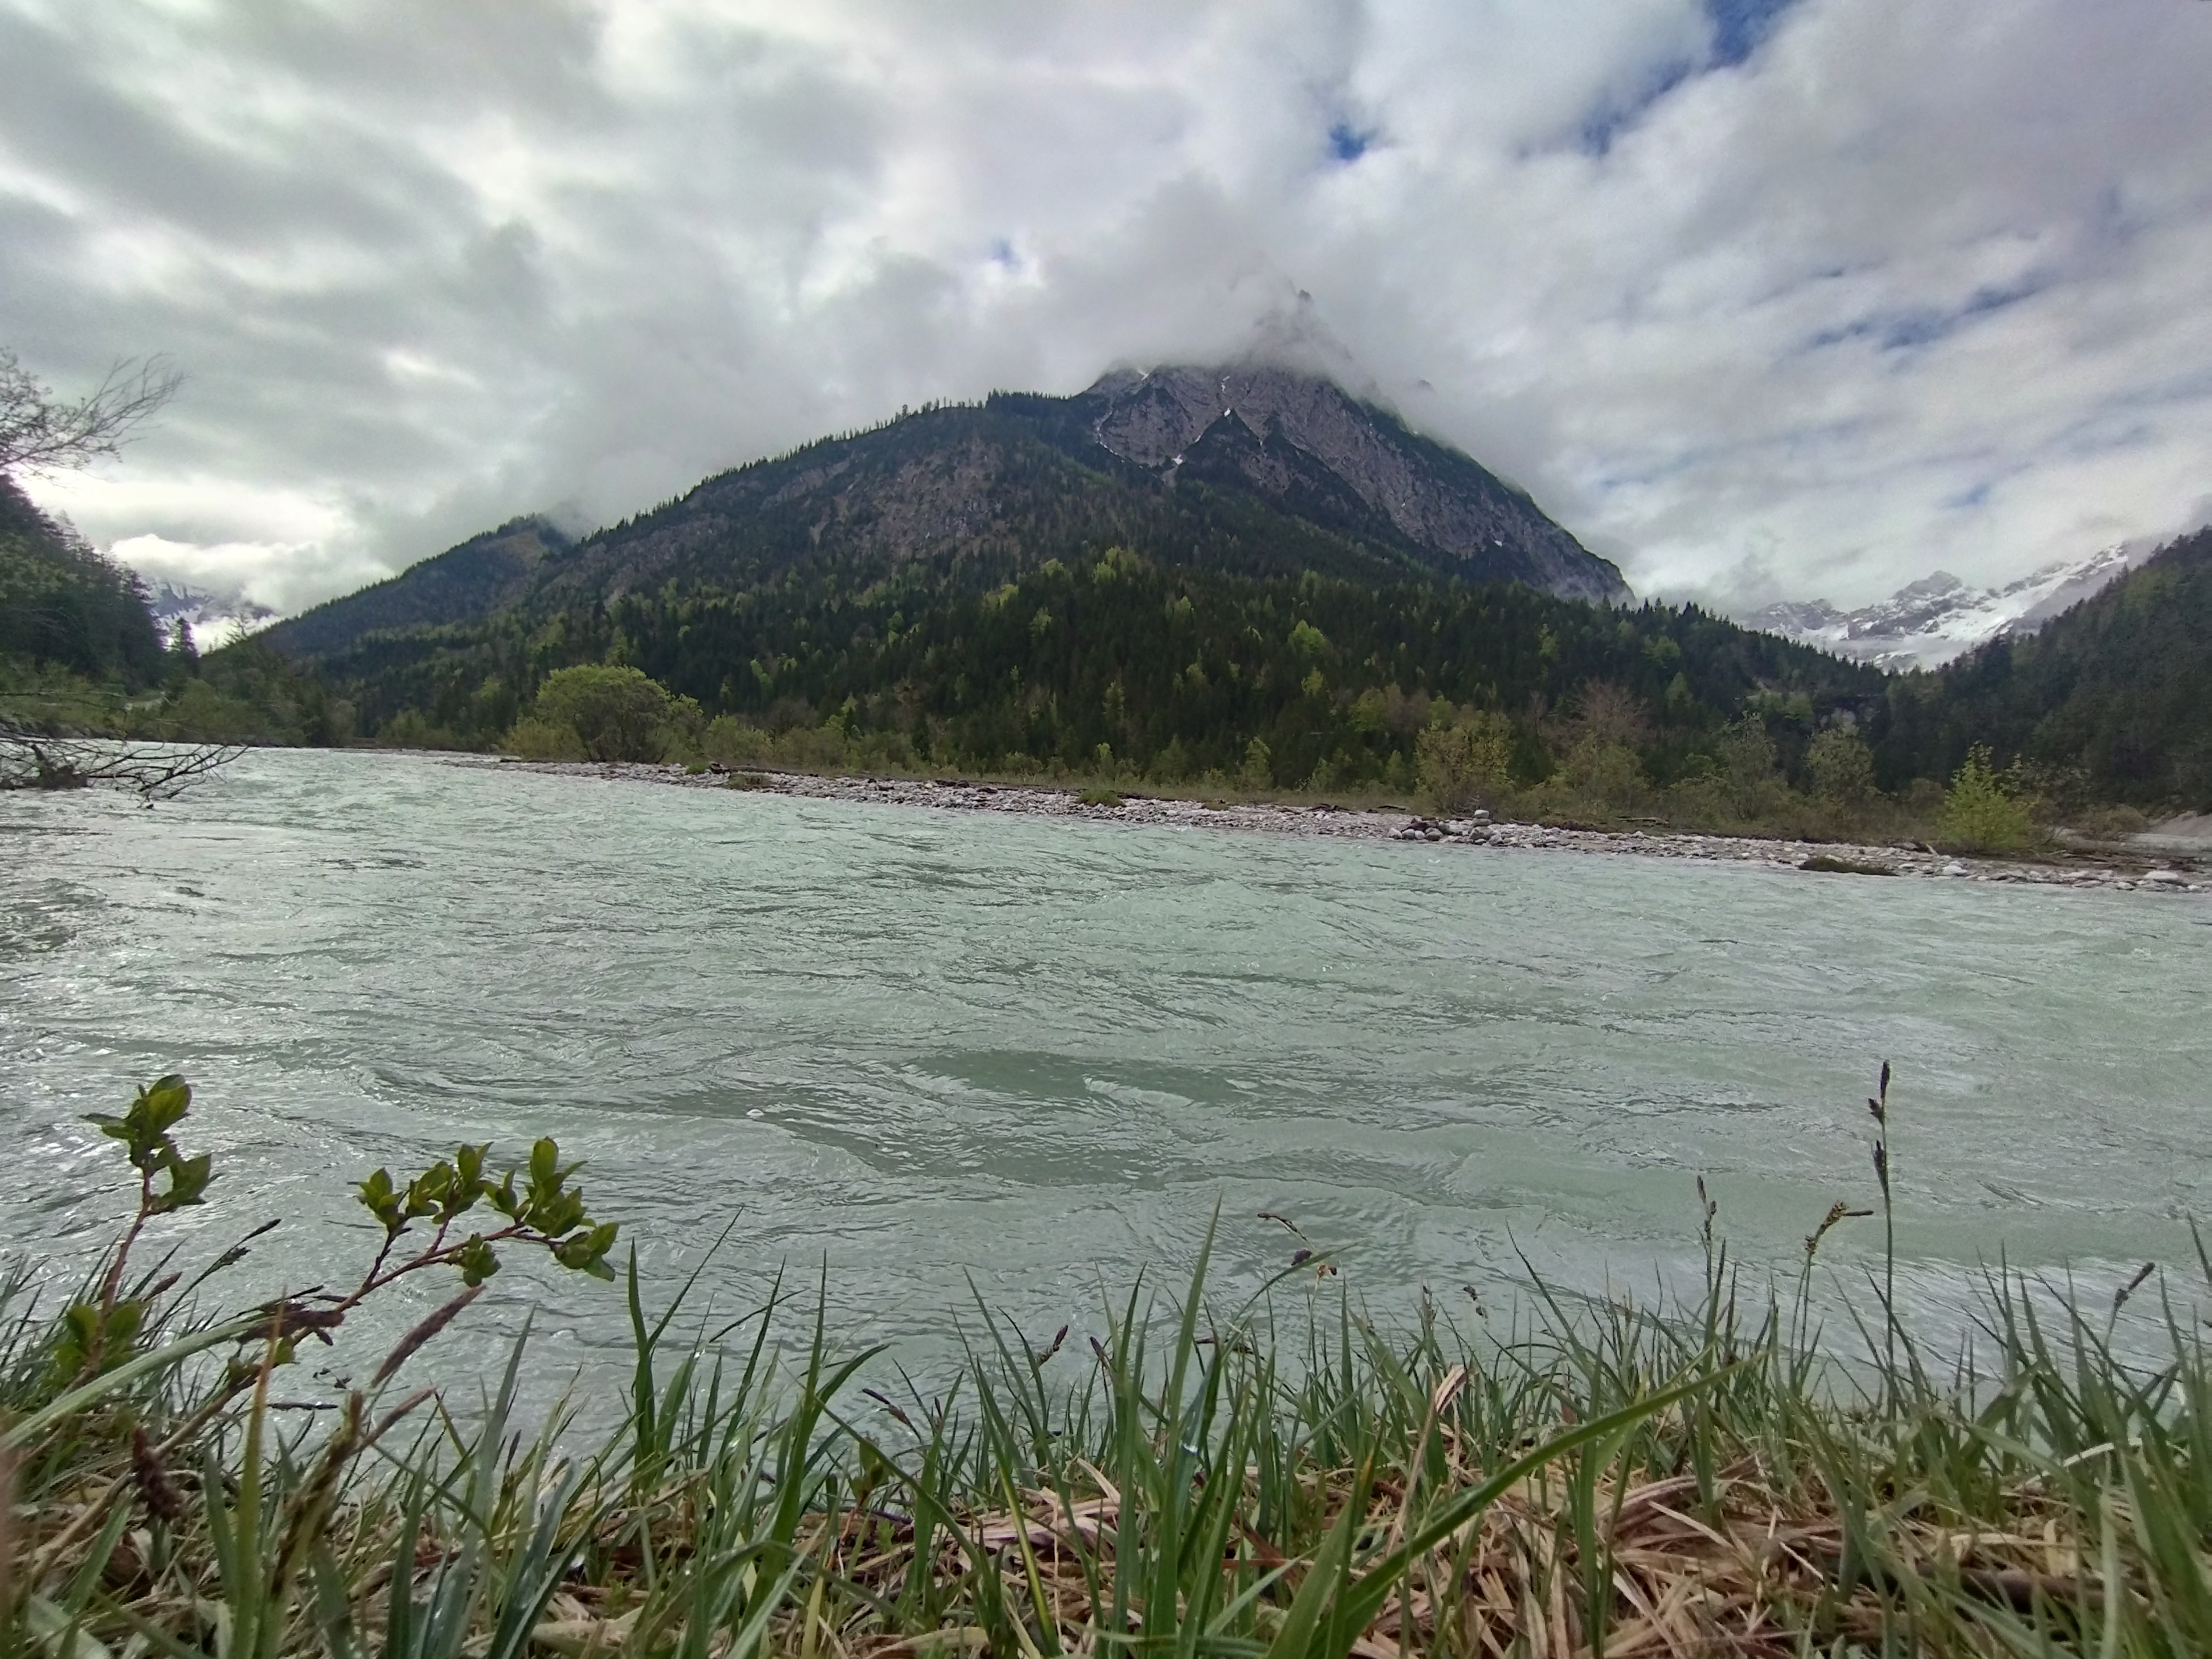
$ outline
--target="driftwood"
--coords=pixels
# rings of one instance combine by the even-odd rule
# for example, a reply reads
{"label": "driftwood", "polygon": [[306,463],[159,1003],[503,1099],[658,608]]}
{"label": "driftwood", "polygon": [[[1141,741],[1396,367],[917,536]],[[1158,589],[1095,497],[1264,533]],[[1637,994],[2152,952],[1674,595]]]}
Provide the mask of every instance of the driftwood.
{"label": "driftwood", "polygon": [[0,791],[25,789],[62,790],[101,786],[128,789],[148,805],[173,797],[188,785],[243,755],[244,745],[124,742],[50,734],[20,721],[0,718]]}

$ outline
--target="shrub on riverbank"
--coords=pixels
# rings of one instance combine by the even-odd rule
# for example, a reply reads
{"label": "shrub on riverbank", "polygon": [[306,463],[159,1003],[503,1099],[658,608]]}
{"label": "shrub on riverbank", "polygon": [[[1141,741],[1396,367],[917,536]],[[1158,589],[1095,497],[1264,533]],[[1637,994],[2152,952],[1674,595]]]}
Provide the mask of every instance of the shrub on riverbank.
{"label": "shrub on riverbank", "polygon": [[2030,809],[2012,779],[1996,771],[1986,747],[1972,749],[1954,777],[1945,795],[1937,828],[1938,842],[1948,851],[2003,854],[2021,852],[2028,845],[2034,831]]}
{"label": "shrub on riverbank", "polygon": [[[1389,1654],[2197,1654],[2212,1644],[2212,1366],[2183,1311],[2165,1303],[2163,1356],[2138,1366],[2113,1352],[2114,1327],[2148,1267],[2093,1316],[1996,1276],[1980,1292],[1987,1347],[1956,1372],[1880,1316],[1863,1370],[1841,1365],[1810,1311],[1819,1249],[1855,1212],[1839,1202],[1808,1238],[1800,1281],[1762,1304],[1731,1271],[1708,1202],[1705,1290],[1685,1308],[1538,1299],[1509,1326],[1468,1340],[1428,1300],[1413,1328],[1394,1336],[1361,1318],[1333,1267],[1301,1241],[1261,1297],[1230,1309],[1208,1298],[1208,1243],[1179,1302],[1132,1290],[1093,1339],[1033,1340],[979,1307],[964,1375],[943,1393],[860,1388],[871,1354],[841,1356],[822,1316],[788,1353],[772,1327],[779,1300],[690,1347],[673,1336],[684,1297],[653,1313],[633,1263],[626,1288],[635,1356],[625,1420],[597,1443],[516,1422],[526,1338],[481,1410],[400,1378],[465,1310],[504,1240],[599,1272],[613,1233],[588,1221],[550,1142],[502,1182],[473,1147],[401,1184],[379,1171],[359,1189],[385,1240],[358,1290],[298,1297],[212,1319],[189,1297],[251,1247],[258,1231],[182,1286],[167,1266],[136,1269],[146,1226],[204,1200],[215,1170],[174,1144],[186,1097],[167,1079],[108,1122],[141,1176],[140,1219],[60,1318],[42,1317],[17,1282],[0,1342],[0,1451],[15,1501],[0,1513],[0,1590],[9,1652],[516,1659],[526,1655],[1042,1655],[1114,1650],[1311,1659]],[[310,1432],[274,1403],[317,1393],[294,1352],[398,1276],[457,1272],[465,1287],[381,1358],[340,1352],[347,1372]],[[1887,1087],[1877,1105],[1882,1199],[1892,1177]]]}

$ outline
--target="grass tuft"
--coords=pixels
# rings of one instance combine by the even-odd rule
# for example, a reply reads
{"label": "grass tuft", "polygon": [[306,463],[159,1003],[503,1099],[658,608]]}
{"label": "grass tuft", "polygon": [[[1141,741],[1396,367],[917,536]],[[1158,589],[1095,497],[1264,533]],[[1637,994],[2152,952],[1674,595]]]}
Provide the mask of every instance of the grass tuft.
{"label": "grass tuft", "polygon": [[[593,1441],[558,1410],[532,1432],[515,1419],[531,1338],[516,1340],[488,1395],[398,1382],[451,1351],[473,1286],[413,1328],[362,1387],[343,1389],[305,1429],[273,1403],[313,1392],[295,1361],[300,1303],[208,1317],[130,1277],[118,1249],[70,1306],[106,1310],[102,1349],[83,1352],[84,1320],[43,1312],[21,1276],[0,1286],[0,1469],[14,1487],[0,1519],[5,1652],[409,1659],[665,1655],[688,1659],[1148,1655],[1205,1659],[1407,1659],[1413,1655],[2193,1654],[2212,1651],[2212,1378],[2199,1327],[2154,1265],[2100,1297],[2065,1299],[2009,1273],[1978,1279],[1979,1364],[1939,1364],[1896,1322],[1888,1255],[1859,1364],[1847,1366],[1811,1312],[1820,1250],[1835,1230],[1876,1212],[1839,1201],[1812,1230],[1796,1283],[1761,1298],[1741,1282],[1703,1186],[1704,1285],[1679,1305],[1574,1303],[1540,1286],[1495,1335],[1463,1336],[1432,1306],[1396,1333],[1364,1319],[1346,1280],[1279,1216],[1301,1247],[1257,1296],[1224,1306],[1209,1280],[1218,1215],[1188,1281],[1169,1293],[1135,1281],[1091,1340],[1033,1340],[979,1299],[961,1370],[935,1394],[864,1386],[882,1357],[839,1350],[817,1287],[811,1322],[792,1332],[781,1284],[749,1319],[681,1336],[696,1274],[659,1306],[631,1258],[619,1285],[629,1314],[635,1359],[624,1419]],[[554,1216],[569,1170],[540,1153],[527,1193],[494,1184],[480,1149],[404,1187],[364,1183],[364,1203],[439,1225],[426,1244],[398,1224],[371,1279],[402,1258],[465,1272],[482,1261],[436,1221],[476,1182],[501,1215]],[[1896,1104],[1887,1069],[1871,1106],[1887,1218]],[[2127,1308],[2162,1336],[2154,1359],[2122,1358],[2113,1332]]]}

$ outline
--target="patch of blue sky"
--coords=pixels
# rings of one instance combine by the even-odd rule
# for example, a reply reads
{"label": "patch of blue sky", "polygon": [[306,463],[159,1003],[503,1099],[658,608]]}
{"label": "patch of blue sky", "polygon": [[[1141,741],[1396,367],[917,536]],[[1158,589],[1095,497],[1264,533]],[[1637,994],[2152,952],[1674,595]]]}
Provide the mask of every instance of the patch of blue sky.
{"label": "patch of blue sky", "polygon": [[2066,426],[2043,448],[2072,461],[2133,450],[2151,445],[2166,434],[2160,423],[2133,411],[2129,405],[2132,400],[2111,400],[2110,405]]}
{"label": "patch of blue sky", "polygon": [[1018,264],[1018,257],[1011,240],[1006,238],[994,240],[989,247],[988,257],[991,262],[1011,270]]}
{"label": "patch of blue sky", "polygon": [[1584,118],[1577,143],[1583,153],[1601,157],[1607,153],[1618,136],[1635,125],[1644,113],[1697,73],[1701,66],[1686,59],[1657,65],[1636,91],[1624,101],[1606,101]]}
{"label": "patch of blue sky", "polygon": [[2050,284],[2048,277],[2032,274],[2009,284],[1984,286],[1955,307],[1917,307],[1874,313],[1819,331],[1808,342],[1807,349],[1818,349],[1871,337],[1883,351],[1908,351],[1940,341],[1974,321],[2033,297]]}
{"label": "patch of blue sky", "polygon": [[1878,422],[1863,415],[1789,427],[1768,434],[1731,442],[1689,445],[1639,465],[1617,465],[1585,480],[1585,486],[1602,495],[1650,487],[1749,455],[1775,455],[1798,458],[1825,452],[1862,440],[1878,429]]}
{"label": "patch of blue sky", "polygon": [[1347,119],[1339,119],[1328,129],[1328,143],[1329,154],[1337,163],[1347,165],[1357,161],[1373,147],[1378,134],[1373,128],[1359,128]]}
{"label": "patch of blue sky", "polygon": [[1705,0],[1705,9],[1711,24],[1713,64],[1724,68],[1742,63],[1753,54],[1781,16],[1796,0]]}
{"label": "patch of blue sky", "polygon": [[1606,155],[1617,137],[1675,89],[1700,74],[1741,64],[1753,54],[1782,15],[1798,0],[1703,0],[1710,31],[1710,48],[1705,58],[1671,60],[1656,66],[1626,100],[1607,100],[1585,118],[1578,132],[1578,147],[1591,155]]}

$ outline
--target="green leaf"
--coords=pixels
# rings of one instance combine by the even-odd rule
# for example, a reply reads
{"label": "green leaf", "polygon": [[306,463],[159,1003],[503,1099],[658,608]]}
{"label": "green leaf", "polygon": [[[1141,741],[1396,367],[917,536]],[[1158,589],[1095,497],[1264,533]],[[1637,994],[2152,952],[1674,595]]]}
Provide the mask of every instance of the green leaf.
{"label": "green leaf", "polygon": [[133,1105],[133,1114],[143,1112],[147,1133],[155,1138],[163,1135],[187,1114],[191,1096],[190,1086],[181,1076],[170,1073],[143,1090]]}
{"label": "green leaf", "polygon": [[592,1225],[552,1245],[554,1258],[566,1267],[586,1273],[594,1277],[611,1279],[614,1275],[604,1259],[615,1243],[619,1224],[611,1223]]}
{"label": "green leaf", "polygon": [[405,1220],[388,1170],[379,1168],[356,1187],[358,1200],[385,1225],[388,1236],[395,1234],[404,1225]]}
{"label": "green leaf", "polygon": [[410,1182],[405,1197],[405,1212],[410,1219],[436,1215],[446,1208],[452,1194],[456,1177],[453,1165],[441,1160]]}
{"label": "green leaf", "polygon": [[532,1203],[522,1218],[526,1224],[550,1239],[561,1237],[580,1225],[589,1224],[581,1194],[563,1192]]}
{"label": "green leaf", "polygon": [[138,1300],[120,1300],[108,1309],[103,1322],[100,1304],[94,1303],[78,1304],[64,1310],[49,1361],[48,1379],[53,1387],[65,1387],[82,1375],[97,1353],[100,1374],[111,1370],[131,1358],[142,1327],[145,1304]]}
{"label": "green leaf", "polygon": [[481,1235],[472,1235],[453,1255],[453,1264],[460,1269],[465,1285],[472,1287],[482,1283],[497,1272],[500,1265],[495,1254]]}
{"label": "green leaf", "polygon": [[211,1180],[211,1154],[204,1153],[190,1158],[182,1158],[172,1148],[167,1148],[161,1163],[169,1176],[167,1189],[155,1195],[150,1206],[154,1213],[166,1213],[186,1206],[202,1204],[205,1189]]}
{"label": "green leaf", "polygon": [[483,1168],[489,1149],[489,1142],[475,1146],[463,1145],[457,1148],[453,1161],[460,1186],[468,1192],[471,1202],[488,1190],[483,1176]]}

